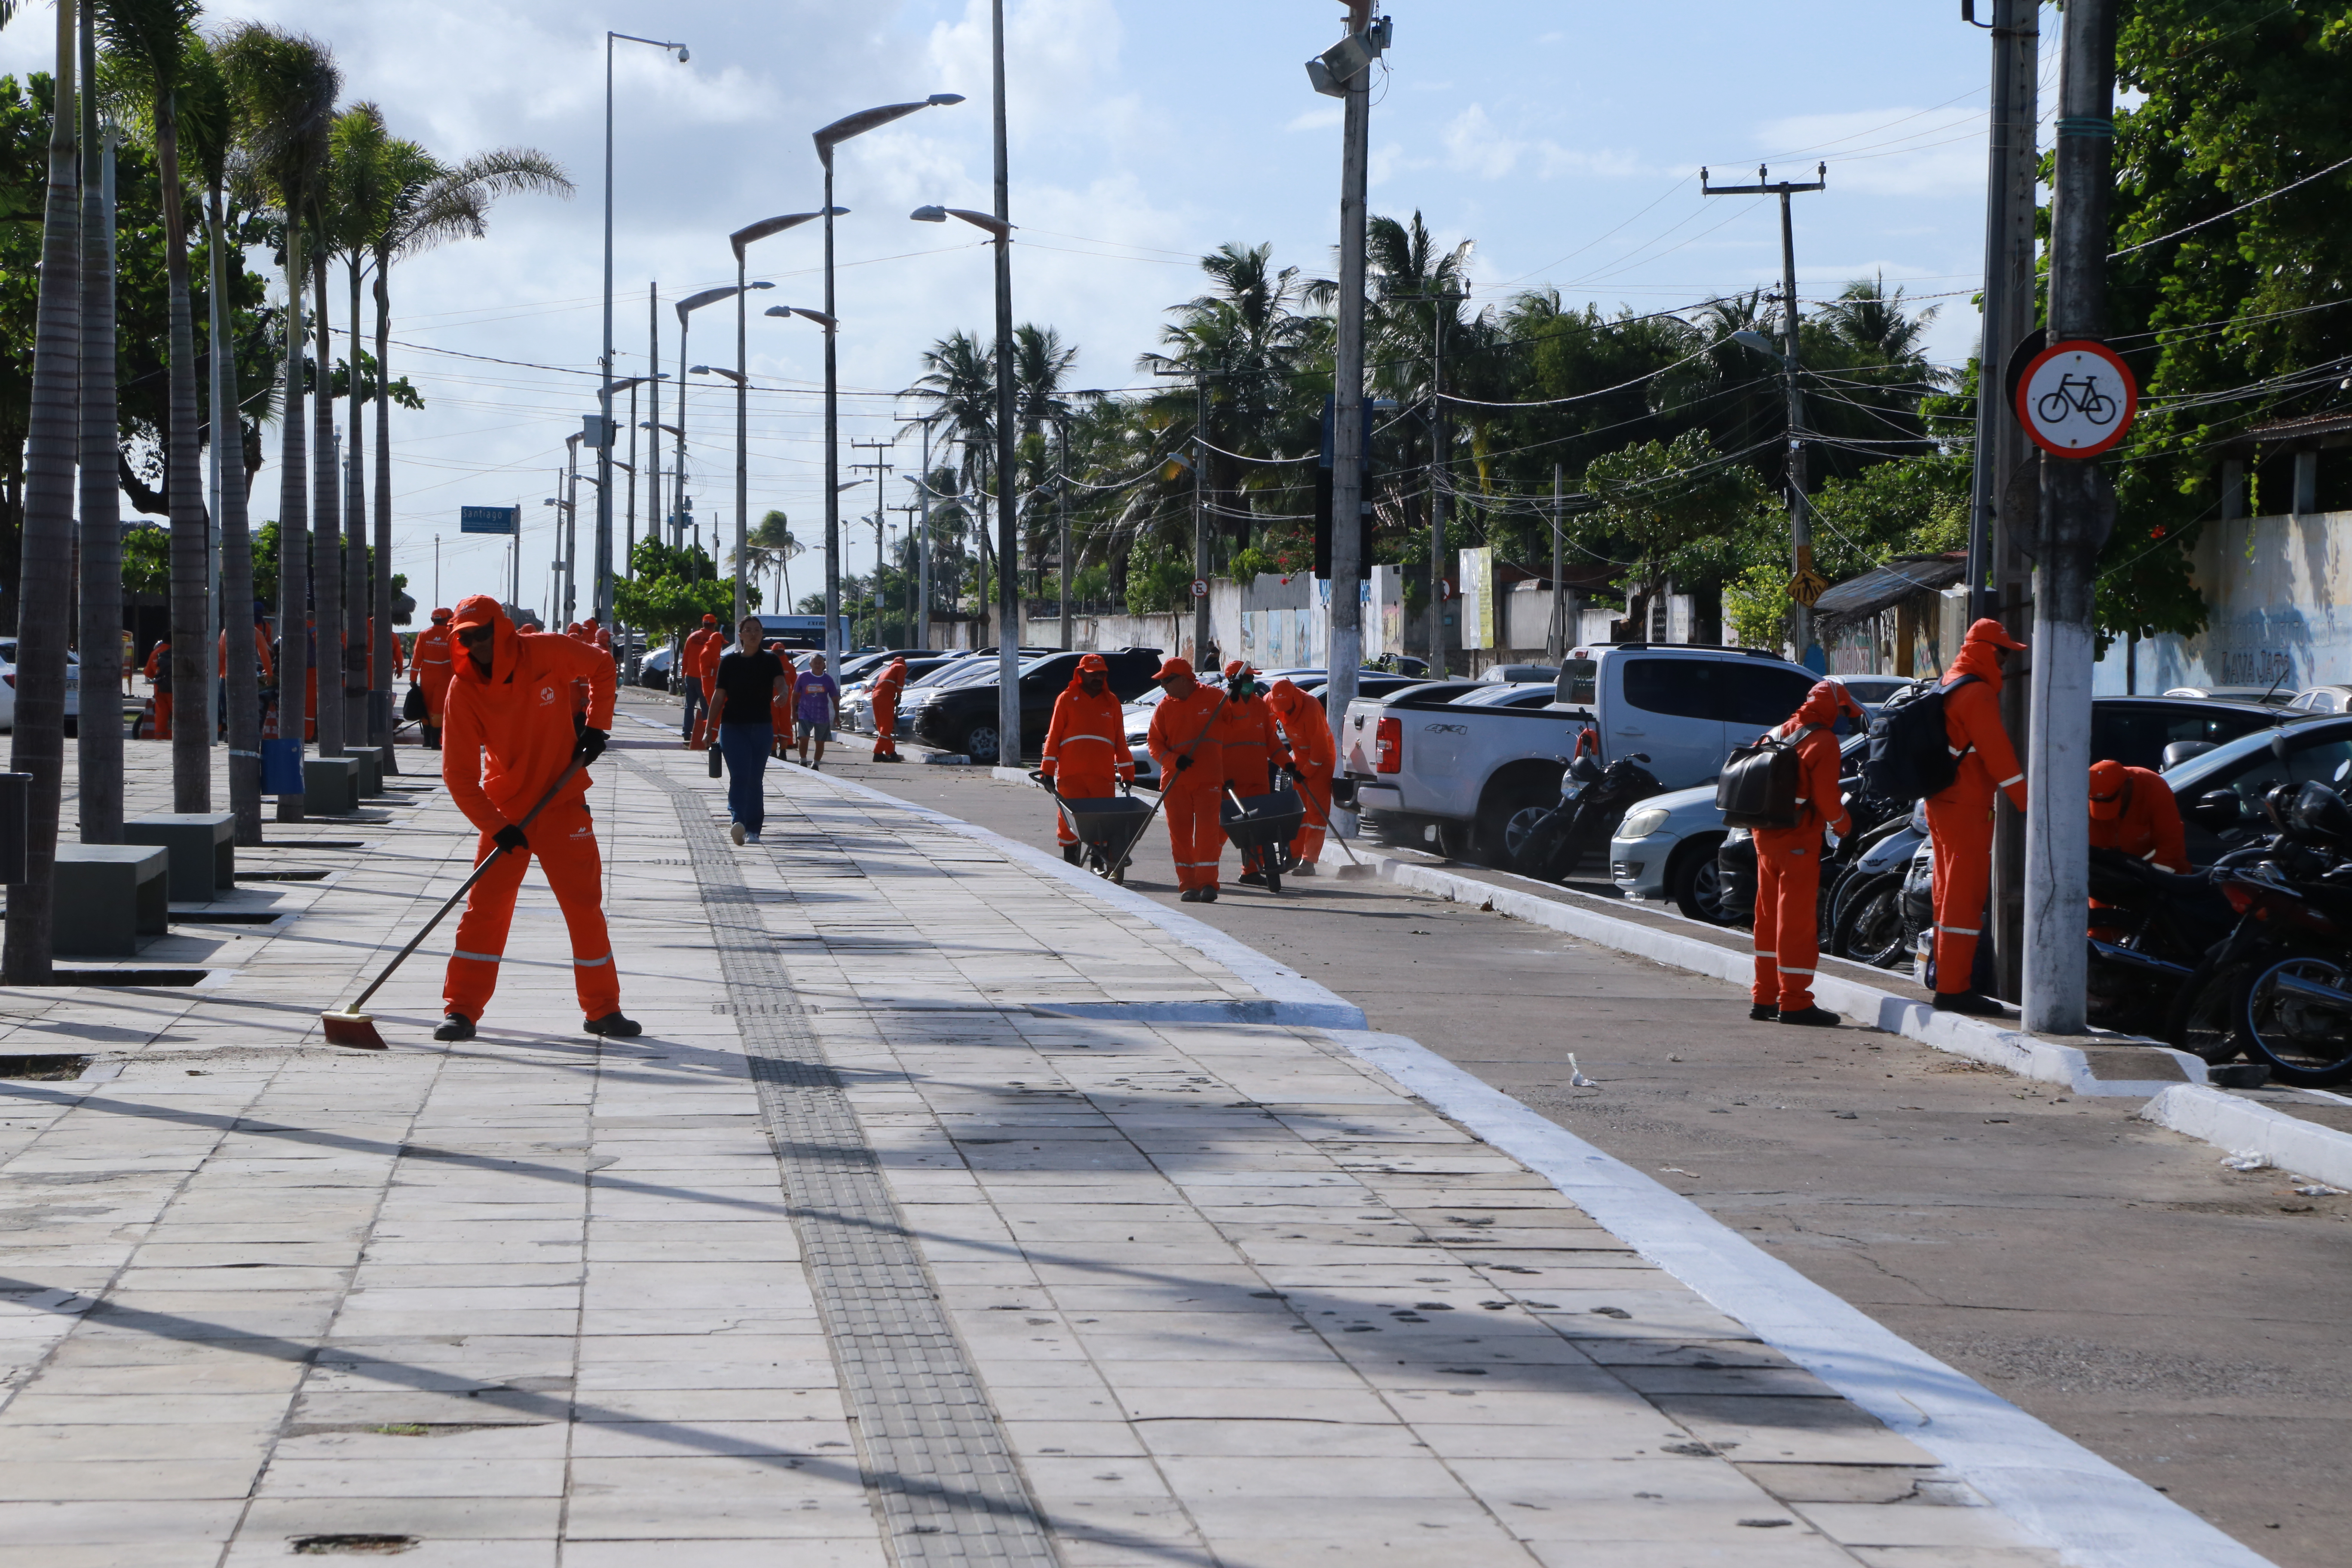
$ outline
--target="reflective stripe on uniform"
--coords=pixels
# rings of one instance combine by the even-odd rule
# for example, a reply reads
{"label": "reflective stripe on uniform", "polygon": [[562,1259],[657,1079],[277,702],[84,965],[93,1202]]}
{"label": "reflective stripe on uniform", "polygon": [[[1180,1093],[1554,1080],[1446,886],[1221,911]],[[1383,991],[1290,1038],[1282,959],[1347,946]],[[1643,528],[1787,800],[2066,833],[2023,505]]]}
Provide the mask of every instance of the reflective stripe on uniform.
{"label": "reflective stripe on uniform", "polygon": [[1996,787],[2005,789],[2011,785],[2023,782],[2023,775],[2020,773],[2000,782]]}
{"label": "reflective stripe on uniform", "polygon": [[1980,934],[1979,929],[1938,925],[1936,929],[1947,934],[1976,936]]}
{"label": "reflective stripe on uniform", "polygon": [[1777,961],[1777,953],[1769,952],[1764,952],[1759,950],[1754,955],[1760,959],[1772,959]]}
{"label": "reflective stripe on uniform", "polygon": [[576,967],[590,967],[600,966],[610,963],[613,957],[609,952],[605,955],[593,959],[575,958],[572,962]]}
{"label": "reflective stripe on uniform", "polygon": [[502,962],[501,955],[465,952],[461,950],[453,952],[453,958],[495,963]]}
{"label": "reflective stripe on uniform", "polygon": [[1801,968],[1793,966],[1780,965],[1780,973],[1784,975],[1800,975],[1810,976],[1817,973],[1816,970],[1810,968]]}

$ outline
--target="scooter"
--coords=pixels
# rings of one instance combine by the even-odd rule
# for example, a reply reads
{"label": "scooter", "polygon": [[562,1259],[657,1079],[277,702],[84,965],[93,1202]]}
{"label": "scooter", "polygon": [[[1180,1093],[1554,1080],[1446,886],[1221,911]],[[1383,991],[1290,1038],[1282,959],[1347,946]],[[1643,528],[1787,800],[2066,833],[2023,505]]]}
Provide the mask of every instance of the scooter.
{"label": "scooter", "polygon": [[1604,847],[1633,805],[1664,792],[1664,784],[1642,764],[1651,760],[1646,752],[1632,752],[1602,766],[1597,733],[1589,728],[1580,731],[1575,752],[1563,773],[1561,795],[1554,808],[1528,807],[1514,815],[1505,827],[1505,847],[1514,871],[1542,880],[1559,882],[1573,873],[1589,847]]}

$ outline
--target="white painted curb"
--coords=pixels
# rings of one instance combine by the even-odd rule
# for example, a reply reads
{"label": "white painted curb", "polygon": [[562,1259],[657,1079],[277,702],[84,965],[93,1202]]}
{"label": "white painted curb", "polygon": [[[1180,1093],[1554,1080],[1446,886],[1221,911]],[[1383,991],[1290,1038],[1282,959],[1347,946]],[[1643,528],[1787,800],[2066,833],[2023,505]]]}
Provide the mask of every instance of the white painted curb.
{"label": "white painted curb", "polygon": [[2352,1139],[2340,1131],[2307,1122],[2252,1100],[2200,1085],[2178,1085],[2166,1089],[2137,1113],[2143,1119],[2233,1152],[2253,1152],[2267,1156],[2273,1166],[2327,1184],[2352,1189]]}

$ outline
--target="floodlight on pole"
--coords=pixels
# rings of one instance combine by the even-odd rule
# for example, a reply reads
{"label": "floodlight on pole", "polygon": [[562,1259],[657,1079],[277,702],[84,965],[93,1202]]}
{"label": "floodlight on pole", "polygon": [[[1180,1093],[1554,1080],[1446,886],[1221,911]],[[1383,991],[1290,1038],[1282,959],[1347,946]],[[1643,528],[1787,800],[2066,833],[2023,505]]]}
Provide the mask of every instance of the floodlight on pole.
{"label": "floodlight on pole", "polygon": [[1752,330],[1740,330],[1731,334],[1730,341],[1766,356],[1777,363],[1785,363],[1785,356],[1780,348],[1762,334]]}
{"label": "floodlight on pole", "polygon": [[738,267],[736,371],[728,374],[736,384],[736,430],[734,616],[738,624],[749,612],[746,560],[748,550],[748,430],[746,313],[746,257],[749,245],[822,216],[828,217],[845,211],[829,206],[824,211],[785,214],[756,222],[732,232],[729,239]]}
{"label": "floodlight on pole", "polygon": [[916,208],[909,216],[912,221],[942,223],[950,216],[983,229],[999,240],[1007,239],[1015,226],[987,213],[966,209],[932,205]]}
{"label": "floodlight on pole", "polygon": [[762,315],[777,318],[801,317],[818,324],[829,332],[837,329],[838,323],[835,318],[823,311],[802,307],[774,306],[765,310]]}
{"label": "floodlight on pole", "polygon": [[[824,316],[836,318],[834,230],[834,153],[840,142],[929,107],[949,106],[963,101],[962,94],[933,93],[922,100],[877,106],[840,118],[813,132],[813,141],[823,169]],[[829,668],[840,664],[839,507],[834,485],[838,482],[838,412],[837,332],[827,328],[824,356],[824,459],[826,484],[824,642]]]}
{"label": "floodlight on pole", "polygon": [[772,282],[761,280],[704,289],[675,302],[679,325],[678,363],[679,369],[678,425],[671,431],[675,435],[674,489],[679,504],[674,509],[673,545],[683,550],[685,543],[687,495],[685,489],[686,422],[683,378],[688,374],[687,349],[691,312],[730,299],[740,299],[743,289],[772,289]]}

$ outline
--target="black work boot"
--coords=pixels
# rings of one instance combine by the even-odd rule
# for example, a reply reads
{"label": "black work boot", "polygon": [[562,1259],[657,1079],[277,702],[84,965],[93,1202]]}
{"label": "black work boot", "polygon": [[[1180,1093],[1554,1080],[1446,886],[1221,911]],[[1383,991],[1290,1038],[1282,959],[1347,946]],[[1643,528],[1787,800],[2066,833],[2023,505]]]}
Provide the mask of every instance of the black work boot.
{"label": "black work boot", "polygon": [[434,1038],[438,1041],[464,1041],[475,1037],[476,1028],[473,1022],[461,1014],[451,1012],[445,1016],[444,1021],[434,1032]]}
{"label": "black work boot", "polygon": [[1748,1016],[1751,1021],[1774,1021],[1780,1016],[1776,1003],[1753,1003]]}
{"label": "black work boot", "polygon": [[1080,846],[1074,844],[1061,845],[1061,854],[1066,863],[1075,866],[1081,864],[1081,854]]}
{"label": "black work boot", "polygon": [[642,1034],[642,1025],[626,1017],[617,1010],[602,1017],[583,1020],[583,1029],[590,1034],[610,1037],[631,1037]]}
{"label": "black work boot", "polygon": [[1778,1021],[1783,1024],[1815,1026],[1835,1027],[1842,1023],[1842,1016],[1813,1004],[1801,1010],[1781,1010],[1777,1013]]}

